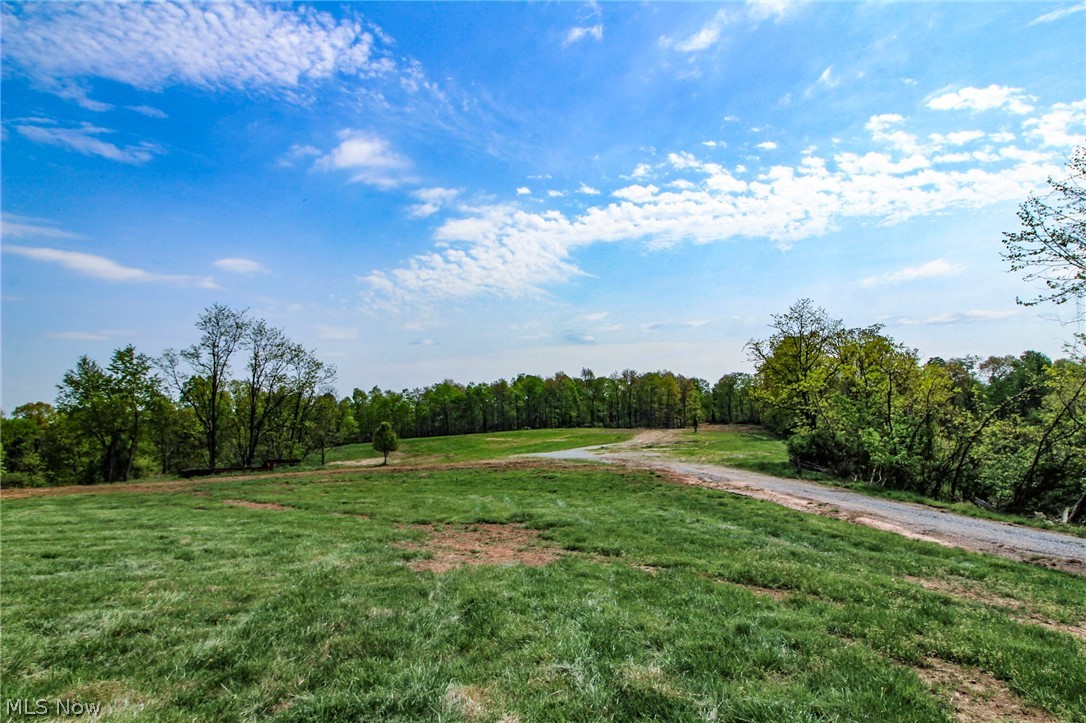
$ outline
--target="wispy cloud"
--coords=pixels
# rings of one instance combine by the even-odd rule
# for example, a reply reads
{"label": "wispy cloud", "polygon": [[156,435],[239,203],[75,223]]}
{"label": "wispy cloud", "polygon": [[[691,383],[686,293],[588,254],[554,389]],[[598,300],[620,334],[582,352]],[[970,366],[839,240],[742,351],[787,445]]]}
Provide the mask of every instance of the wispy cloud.
{"label": "wispy cloud", "polygon": [[1057,21],[1076,13],[1086,11],[1086,3],[1080,3],[1046,13],[1036,18],[1029,23],[1030,26]]}
{"label": "wispy cloud", "polygon": [[124,283],[163,283],[171,285],[205,288],[218,288],[211,277],[156,273],[124,265],[102,256],[51,248],[5,245],[2,249],[4,253],[9,253],[36,261],[54,264],[81,275],[106,281]]}
{"label": "wispy cloud", "polygon": [[426,218],[451,205],[459,195],[459,190],[440,187],[433,187],[414,190],[410,193],[421,203],[410,206],[409,211],[410,215],[417,218]]}
{"label": "wispy cloud", "polygon": [[1002,320],[1018,314],[1017,310],[973,310],[961,312],[950,312],[920,319],[905,317],[897,319],[895,323],[908,326],[940,325],[966,323],[972,323]]}
{"label": "wispy cloud", "polygon": [[119,332],[109,331],[99,331],[95,332],[81,331],[61,331],[59,332],[49,332],[45,334],[46,337],[55,339],[75,341],[104,341],[119,335]]}
{"label": "wispy cloud", "polygon": [[267,273],[268,269],[262,264],[256,261],[244,258],[223,258],[213,262],[213,265],[217,268],[227,272],[245,275],[249,275],[261,273]]}
{"label": "wispy cloud", "polygon": [[778,22],[790,14],[794,4],[791,0],[747,0],[742,10],[727,8],[721,9],[699,29],[691,34],[683,36],[663,36],[658,40],[661,47],[673,49],[682,53],[695,54],[706,50],[720,42],[725,27],[745,19],[754,24],[771,19]]}
{"label": "wispy cloud", "polygon": [[9,213],[4,213],[0,225],[4,239],[17,238],[78,239],[81,235],[58,228],[54,222],[48,220]]}
{"label": "wispy cloud", "polygon": [[165,119],[169,117],[168,114],[160,109],[147,105],[137,105],[133,106],[125,106],[129,110],[145,116],[158,119]]}
{"label": "wispy cloud", "polygon": [[992,84],[986,88],[966,87],[959,90],[945,93],[930,100],[926,106],[935,110],[966,110],[982,111],[994,109],[1004,109],[1017,114],[1027,114],[1035,109],[1029,103],[1033,98],[1024,94],[1023,89]]}
{"label": "wispy cloud", "polygon": [[149,142],[144,142],[123,148],[104,140],[100,136],[112,133],[112,130],[85,123],[77,127],[69,128],[60,127],[50,124],[23,124],[15,126],[15,130],[30,140],[38,143],[57,146],[91,156],[96,156],[131,165],[140,165],[149,161],[157,155],[164,152],[161,147]]}
{"label": "wispy cloud", "polygon": [[859,282],[862,287],[897,283],[919,279],[951,276],[961,273],[965,267],[959,264],[951,263],[941,258],[913,267],[907,267],[901,270],[864,278]]}
{"label": "wispy cloud", "polygon": [[706,50],[717,43],[725,26],[733,21],[733,15],[728,9],[721,9],[709,21],[698,30],[690,35],[680,39],[666,36],[660,39],[661,46],[685,53],[695,53]]}
{"label": "wispy cloud", "polygon": [[698,319],[694,320],[690,320],[674,322],[652,322],[640,325],[642,329],[648,331],[657,331],[669,329],[684,329],[699,328],[707,325],[711,322],[706,319]]}
{"label": "wispy cloud", "polygon": [[591,38],[601,42],[604,29],[602,23],[590,26],[581,26],[570,28],[563,42],[563,47],[567,47],[571,45],[587,38]]}

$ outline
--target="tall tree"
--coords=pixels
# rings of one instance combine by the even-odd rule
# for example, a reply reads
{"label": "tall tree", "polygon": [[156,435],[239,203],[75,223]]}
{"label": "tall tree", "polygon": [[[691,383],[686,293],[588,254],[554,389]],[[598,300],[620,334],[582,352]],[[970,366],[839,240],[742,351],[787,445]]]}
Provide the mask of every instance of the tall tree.
{"label": "tall tree", "polygon": [[234,310],[216,303],[206,309],[197,320],[196,327],[202,334],[199,342],[180,351],[167,349],[159,362],[168,382],[180,397],[193,411],[202,429],[209,468],[213,470],[218,466],[221,429],[220,421],[226,412],[227,386],[231,359],[244,338],[249,325],[245,312]]}
{"label": "tall tree", "polygon": [[1018,214],[1022,226],[1018,231],[1004,234],[1004,256],[1013,271],[1025,271],[1025,280],[1043,282],[1047,290],[1031,300],[1017,300],[1024,305],[1033,305],[1043,302],[1061,304],[1083,298],[1086,293],[1086,145],[1075,150],[1068,165],[1068,177],[1061,179],[1049,178],[1050,191],[1042,196],[1032,195],[1021,205]]}

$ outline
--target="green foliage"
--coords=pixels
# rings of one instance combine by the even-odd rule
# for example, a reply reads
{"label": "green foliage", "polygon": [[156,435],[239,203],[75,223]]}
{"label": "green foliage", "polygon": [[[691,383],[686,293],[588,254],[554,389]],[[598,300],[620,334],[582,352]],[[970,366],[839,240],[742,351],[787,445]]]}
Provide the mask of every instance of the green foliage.
{"label": "green foliage", "polygon": [[374,449],[383,454],[383,464],[387,464],[389,454],[399,448],[399,440],[390,422],[384,421],[374,431],[372,444]]}
{"label": "green foliage", "polygon": [[1042,282],[1047,290],[1033,299],[1019,302],[1027,306],[1048,302],[1061,304],[1083,298],[1086,293],[1086,146],[1081,146],[1074,151],[1068,166],[1068,176],[1063,179],[1049,179],[1050,192],[1043,196],[1031,195],[1017,213],[1021,223],[1020,231],[1004,234],[1005,257],[1012,271],[1025,271],[1025,280]]}
{"label": "green foliage", "polygon": [[1062,360],[1054,365],[1045,355],[1030,351],[1016,357],[933,359],[921,366],[917,354],[883,334],[880,327],[848,329],[803,299],[785,314],[774,317],[776,331],[769,339],[748,344],[757,366],[754,393],[767,426],[787,435],[789,455],[797,470],[814,470],[838,477],[949,500],[983,498],[1013,512],[1041,511],[1058,517],[1065,508],[1086,509],[1083,486],[1086,421],[1083,410],[1086,369],[1082,360]]}

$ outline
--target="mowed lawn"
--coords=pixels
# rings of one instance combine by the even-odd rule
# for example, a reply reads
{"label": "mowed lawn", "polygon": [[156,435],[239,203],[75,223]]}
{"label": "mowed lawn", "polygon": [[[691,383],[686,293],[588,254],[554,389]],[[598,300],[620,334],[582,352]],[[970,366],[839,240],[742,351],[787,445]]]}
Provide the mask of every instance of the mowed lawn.
{"label": "mowed lawn", "polygon": [[[622,442],[633,438],[637,431],[593,428],[571,428],[510,431],[461,435],[415,438],[400,440],[398,449],[391,459],[414,464],[498,459],[515,455],[542,453],[574,448]],[[378,459],[383,456],[368,443],[341,446],[328,450],[325,463],[333,463]],[[312,463],[317,455],[311,454],[306,461]]]}
{"label": "mowed lawn", "polygon": [[[126,492],[5,500],[2,505],[0,678],[5,699],[69,699],[103,704],[109,720],[340,720],[555,721],[638,720],[802,721],[829,720],[910,721],[969,720],[995,708],[1011,719],[1086,720],[1086,580],[1071,575],[941,547],[720,492],[668,483],[654,474],[593,465],[522,462],[462,469],[370,469],[332,475],[317,472],[235,482],[203,482],[156,493]],[[513,557],[490,555],[487,540]],[[457,559],[502,563],[456,566]],[[448,558],[452,569],[432,571]]]}

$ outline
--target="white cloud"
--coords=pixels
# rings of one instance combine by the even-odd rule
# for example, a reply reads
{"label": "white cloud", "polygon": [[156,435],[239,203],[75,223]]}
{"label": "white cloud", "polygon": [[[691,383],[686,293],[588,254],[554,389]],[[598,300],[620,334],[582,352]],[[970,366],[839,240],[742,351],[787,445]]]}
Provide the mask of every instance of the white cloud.
{"label": "white cloud", "polygon": [[794,4],[791,0],[747,0],[742,11],[729,8],[721,9],[697,31],[685,37],[671,36],[661,37],[659,42],[662,47],[669,48],[685,53],[696,53],[706,50],[719,42],[724,28],[745,18],[755,25],[765,20],[772,19],[778,22],[789,14]]}
{"label": "white cloud", "polygon": [[118,336],[118,332],[102,331],[97,332],[77,331],[61,331],[59,332],[49,332],[45,334],[46,337],[56,339],[76,341],[104,341],[112,337]]}
{"label": "white cloud", "polygon": [[75,128],[64,128],[53,125],[16,125],[15,130],[33,142],[57,146],[91,156],[97,156],[127,164],[138,165],[148,162],[157,154],[163,153],[163,149],[153,143],[145,142],[122,148],[98,137],[115,131],[85,123]]}
{"label": "white cloud", "polygon": [[258,273],[267,273],[268,269],[257,261],[243,258],[225,258],[214,261],[213,264],[216,268],[232,273],[247,275]]}
{"label": "white cloud", "polygon": [[530,188],[526,187],[519,187],[515,190],[517,195],[531,195],[532,192]]}
{"label": "white cloud", "polygon": [[[952,129],[922,139],[911,132],[910,125],[900,114],[875,115],[868,121],[869,147],[854,151],[838,148],[823,156],[811,147],[793,165],[773,165],[753,176],[744,168],[730,169],[685,151],[666,153],[667,163],[653,168],[653,183],[636,183],[614,191],[608,202],[571,215],[553,209],[529,213],[509,203],[459,209],[461,217],[447,219],[436,231],[434,251],[411,258],[397,269],[373,272],[365,279],[374,297],[405,303],[490,295],[512,297],[541,293],[546,287],[583,274],[574,261],[579,250],[598,243],[626,243],[659,250],[681,243],[706,243],[747,239],[766,240],[783,249],[834,230],[844,218],[882,226],[960,208],[976,209],[1007,202],[1017,203],[1062,171],[1063,152],[998,145],[993,134],[986,145],[963,159],[944,152],[942,147],[978,141],[977,131]],[[956,274],[963,269],[941,258],[922,265],[864,279],[865,286]],[[1059,105],[1042,119],[1069,109]],[[1042,137],[1039,118],[1030,130]]]}
{"label": "white cloud", "polygon": [[775,150],[778,146],[776,142],[770,141],[767,141],[757,144],[757,148],[765,150]]}
{"label": "white cloud", "polygon": [[63,239],[77,239],[82,237],[78,234],[57,228],[53,222],[43,219],[8,213],[4,213],[0,225],[0,234],[4,239],[15,238],[40,238]]}
{"label": "white cloud", "polygon": [[459,194],[459,190],[440,187],[432,187],[415,190],[411,192],[412,196],[423,203],[410,206],[410,215],[419,218],[427,218],[453,203]]}
{"label": "white cloud", "polygon": [[1026,120],[1023,124],[1027,135],[1038,140],[1043,147],[1070,148],[1086,143],[1086,100],[1076,102],[1055,104],[1050,111],[1039,118]]}
{"label": "white cloud", "polygon": [[906,121],[900,114],[882,114],[871,117],[865,127],[872,135],[873,140],[891,145],[895,149],[907,153],[917,153],[920,149],[920,145],[914,135],[901,130],[891,130]]}
{"label": "white cloud", "polygon": [[980,111],[1002,108],[1016,114],[1027,114],[1035,108],[1027,102],[1034,99],[1023,94],[1022,88],[1014,88],[992,84],[986,88],[966,87],[954,92],[947,92],[929,101],[927,107],[936,110],[960,110],[964,109]]}
{"label": "white cloud", "polygon": [[552,198],[562,197],[565,195],[562,191],[554,190],[548,190],[547,195]]}
{"label": "white cloud", "polygon": [[115,107],[111,104],[93,100],[90,98],[88,89],[83,86],[73,82],[57,83],[53,90],[54,94],[64,99],[73,101],[82,108],[95,112],[103,112],[111,110]]}
{"label": "white cloud", "polygon": [[920,279],[950,276],[961,273],[964,269],[963,265],[950,263],[944,259],[940,258],[915,267],[907,267],[899,271],[891,272],[865,278],[859,282],[861,286],[870,286],[890,284]]}
{"label": "white cloud", "polygon": [[278,159],[278,165],[282,167],[294,167],[301,162],[317,156],[321,156],[321,150],[312,145],[304,144],[293,144],[287,152]]}
{"label": "white cloud", "polygon": [[9,69],[14,67],[46,87],[59,88],[66,80],[97,76],[147,90],[158,90],[183,83],[208,90],[296,89],[308,82],[325,80],[337,74],[364,76],[389,72],[392,63],[376,51],[374,37],[357,17],[339,19],[311,7],[292,9],[266,4],[164,2],[160,3],[34,3],[4,6],[2,18],[4,29],[3,54]]}
{"label": "white cloud", "polygon": [[1044,14],[1031,21],[1028,25],[1033,25],[1053,22],[1076,13],[1086,10],[1086,3],[1080,3]]}
{"label": "white cloud", "polygon": [[314,161],[313,169],[322,171],[347,170],[352,172],[350,180],[383,188],[392,188],[406,181],[405,171],[410,167],[409,161],[393,151],[388,141],[371,132],[349,129],[345,129],[339,132],[341,143],[329,153]]}
{"label": "white cloud", "polygon": [[84,253],[48,248],[4,245],[3,253],[10,253],[37,261],[57,264],[71,271],[86,276],[112,282],[133,283],[163,283],[179,286],[193,286],[203,288],[219,288],[210,277],[154,273],[142,269],[125,266],[105,257]]}
{"label": "white cloud", "polygon": [[588,185],[581,181],[579,188],[577,192],[585,195],[599,195],[601,191]]}
{"label": "white cloud", "polygon": [[962,131],[943,134],[936,133],[930,134],[929,138],[936,146],[949,145],[959,146],[967,144],[985,137],[985,132],[974,130]]}
{"label": "white cloud", "polygon": [[746,5],[748,14],[752,20],[757,21],[772,19],[779,21],[785,17],[792,11],[795,3],[791,0],[747,0]]}
{"label": "white cloud", "polygon": [[127,109],[148,117],[160,119],[165,119],[169,116],[163,111],[154,107],[146,105],[138,105],[134,106],[126,106]]}
{"label": "white cloud", "polygon": [[436,233],[436,241],[447,246],[443,251],[414,256],[405,267],[387,271],[374,271],[364,279],[376,299],[385,298],[394,302],[426,301],[435,299],[466,298],[482,295],[517,298],[538,295],[544,286],[584,273],[568,260],[569,249],[560,237],[564,219],[557,213],[531,214],[506,206],[477,208],[474,216],[446,221]]}
{"label": "white cloud", "polygon": [[838,86],[840,82],[839,79],[835,78],[833,72],[833,65],[827,67],[816,81],[816,86],[820,86],[828,88],[832,88]]}
{"label": "white cloud", "polygon": [[582,27],[574,27],[569,30],[562,45],[566,47],[587,38],[591,38],[601,42],[604,28],[602,24],[595,24],[597,25]]}
{"label": "white cloud", "polygon": [[681,40],[665,36],[660,39],[661,46],[674,49],[684,53],[695,53],[709,48],[717,42],[725,25],[732,21],[732,15],[726,10],[719,10],[701,29]]}

